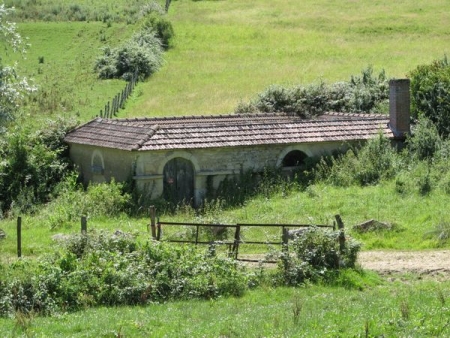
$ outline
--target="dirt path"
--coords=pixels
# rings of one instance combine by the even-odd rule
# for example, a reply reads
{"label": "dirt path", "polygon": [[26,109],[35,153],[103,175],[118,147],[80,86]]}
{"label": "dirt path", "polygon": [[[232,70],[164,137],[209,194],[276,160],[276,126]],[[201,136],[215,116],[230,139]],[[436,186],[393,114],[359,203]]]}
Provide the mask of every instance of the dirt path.
{"label": "dirt path", "polygon": [[[365,269],[375,271],[385,275],[406,273],[410,272],[422,275],[443,277],[445,280],[450,279],[450,250],[428,250],[424,251],[363,251],[358,254],[358,263]],[[263,255],[243,255],[239,258],[263,259]],[[270,263],[267,267],[274,267]]]}
{"label": "dirt path", "polygon": [[365,251],[359,253],[358,257],[358,261],[364,269],[373,270],[382,273],[402,273],[411,272],[429,275],[446,275],[450,276],[450,250],[434,250],[430,251]]}

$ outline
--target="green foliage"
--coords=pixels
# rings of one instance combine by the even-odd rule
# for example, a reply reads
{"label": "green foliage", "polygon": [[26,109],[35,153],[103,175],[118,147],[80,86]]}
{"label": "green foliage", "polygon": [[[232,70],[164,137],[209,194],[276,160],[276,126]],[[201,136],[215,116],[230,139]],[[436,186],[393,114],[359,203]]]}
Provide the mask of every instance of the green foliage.
{"label": "green foliage", "polygon": [[323,82],[317,85],[311,85],[307,87],[297,86],[291,88],[287,88],[280,86],[272,86],[262,93],[258,95],[258,98],[248,104],[240,103],[234,112],[238,113],[252,113],[256,112],[275,113],[281,112],[291,114],[296,114],[304,118],[320,115],[327,111],[340,112],[364,112],[368,113],[377,112],[384,112],[386,109],[389,88],[387,79],[383,69],[377,77],[373,75],[372,67],[368,67],[362,71],[362,76],[352,76],[349,82],[339,82],[331,85],[327,85]]}
{"label": "green foliage", "polygon": [[430,65],[420,65],[410,73],[411,83],[412,114],[417,117],[424,116],[431,120],[435,124],[439,134],[447,138],[450,134],[450,66],[446,56],[442,59],[433,61]]}
{"label": "green foliage", "polygon": [[45,223],[52,229],[57,229],[75,222],[78,222],[81,216],[94,217],[98,216],[111,217],[119,215],[120,213],[127,212],[131,202],[131,198],[129,194],[123,192],[123,183],[118,183],[113,180],[109,183],[95,184],[89,185],[85,191],[81,185],[77,183],[77,175],[75,174],[68,177],[57,186],[56,192],[58,197],[51,201],[39,215],[45,219]]}
{"label": "green foliage", "polygon": [[360,249],[360,244],[350,237],[346,236],[345,248],[341,250],[338,239],[340,235],[340,231],[329,231],[314,227],[309,227],[300,236],[296,236],[294,240],[290,242],[287,248],[282,254],[278,265],[279,269],[279,282],[288,285],[298,285],[310,281],[326,280],[329,273],[344,268],[354,268],[357,258],[357,254]]}
{"label": "green foliage", "polygon": [[68,242],[67,249],[41,261],[33,273],[18,279],[12,275],[0,283],[0,315],[5,316],[17,311],[28,313],[32,311],[39,314],[49,314],[61,311],[71,311],[91,306],[147,304],[151,302],[160,302],[172,299],[215,298],[222,296],[241,296],[247,288],[247,280],[243,269],[234,261],[205,254],[192,246],[176,246],[153,242],[141,246],[136,243],[134,237],[117,231],[113,236],[104,234],[74,237]]}
{"label": "green foliage", "polygon": [[75,125],[73,120],[48,121],[42,130],[32,131],[27,128],[17,128],[7,133],[4,140],[0,139],[0,152],[2,160],[0,164],[0,199],[2,203],[1,208],[3,212],[12,208],[19,212],[32,210],[33,205],[49,201],[56,186],[66,175],[71,168],[70,161],[68,157],[68,146],[63,141],[64,134]]}
{"label": "green foliage", "polygon": [[345,154],[327,158],[323,158],[316,168],[315,176],[317,180],[322,180],[334,185],[343,186],[349,186],[354,184],[363,185],[367,185],[376,184],[383,179],[388,179],[394,177],[400,164],[396,151],[391,145],[389,140],[380,133],[378,136],[370,140],[363,147],[348,150]]}
{"label": "green foliage", "polygon": [[143,25],[144,29],[149,29],[155,32],[156,37],[160,40],[162,45],[164,49],[169,49],[170,45],[170,42],[174,35],[174,30],[172,25],[170,21],[163,16],[157,14],[157,13],[149,16],[145,21]]}
{"label": "green foliage", "polygon": [[161,42],[157,37],[154,31],[148,28],[144,28],[133,36],[133,37],[120,47],[113,49],[106,47],[103,50],[103,55],[97,59],[94,69],[98,72],[100,78],[104,79],[113,78],[122,78],[129,81],[135,73],[143,80],[158,70],[162,64],[162,51]]}
{"label": "green foliage", "polygon": [[407,139],[407,148],[411,155],[415,156],[420,160],[430,160],[437,154],[443,143],[436,126],[431,120],[423,116],[419,118],[417,125],[413,128],[413,136],[409,136]]}

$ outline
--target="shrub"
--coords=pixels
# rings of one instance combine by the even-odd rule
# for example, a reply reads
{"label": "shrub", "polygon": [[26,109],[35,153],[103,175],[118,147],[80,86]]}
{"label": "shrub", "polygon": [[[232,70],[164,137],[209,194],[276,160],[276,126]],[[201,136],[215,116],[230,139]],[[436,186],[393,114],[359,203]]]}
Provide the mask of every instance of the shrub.
{"label": "shrub", "polygon": [[429,119],[423,116],[424,117],[420,117],[417,124],[413,130],[413,135],[407,138],[407,148],[412,156],[414,156],[420,160],[431,160],[438,152],[441,146],[442,142],[441,138],[439,135],[438,130],[435,124]]}
{"label": "shrub", "polygon": [[130,80],[134,74],[138,74],[141,79],[145,79],[159,69],[162,64],[162,52],[161,41],[156,37],[155,32],[150,29],[142,29],[123,45],[115,49],[106,46],[103,50],[103,55],[96,60],[95,69],[98,73],[100,78],[106,79],[111,78],[122,78],[126,80]]}
{"label": "shrub", "polygon": [[4,212],[14,207],[17,212],[29,211],[31,205],[48,202],[52,196],[55,188],[71,169],[71,163],[68,156],[68,147],[63,141],[65,133],[75,125],[73,120],[61,120],[47,121],[43,128],[33,132],[26,128],[19,127],[7,133],[0,149],[1,158],[0,167],[0,198]]}
{"label": "shrub", "polygon": [[377,137],[371,139],[364,145],[360,148],[349,149],[345,154],[327,158],[323,158],[316,167],[315,172],[316,180],[321,180],[337,186],[348,186],[353,184],[364,185],[376,184],[383,179],[389,179],[394,177],[402,162],[401,157],[391,145],[389,140],[380,133]]}
{"label": "shrub", "polygon": [[424,116],[431,120],[436,126],[439,134],[447,138],[450,133],[450,66],[446,56],[442,59],[433,61],[430,65],[420,65],[410,73],[411,81],[411,93],[412,113],[414,117]]}
{"label": "shrub", "polygon": [[89,185],[85,191],[77,181],[77,175],[73,174],[58,186],[58,197],[51,201],[41,213],[39,217],[44,217],[50,228],[55,229],[78,221],[82,215],[90,217],[102,216],[111,217],[116,216],[123,212],[126,212],[131,202],[131,196],[127,193],[123,193],[123,183],[118,183],[113,180],[107,183]]}
{"label": "shrub", "polygon": [[247,279],[245,271],[237,262],[230,259],[217,257],[199,250],[193,246],[175,246],[153,241],[140,246],[132,235],[121,233],[110,235],[103,233],[97,235],[89,233],[89,236],[77,236],[67,243],[66,249],[40,261],[36,269],[20,278],[8,276],[0,282],[0,316],[6,316],[16,311],[27,313],[33,311],[39,314],[49,314],[61,311],[72,311],[90,306],[147,304],[148,302],[163,301],[174,299],[215,298],[222,296],[241,296],[247,288]]}
{"label": "shrub", "polygon": [[238,113],[268,112],[271,113],[283,112],[285,113],[296,114],[304,118],[320,115],[327,111],[344,112],[383,112],[387,111],[389,91],[388,80],[383,69],[378,76],[374,76],[372,68],[369,67],[362,71],[361,76],[352,76],[349,82],[339,82],[331,85],[327,85],[323,83],[306,87],[300,86],[296,86],[289,88],[275,85],[271,86],[262,93],[254,100],[248,104],[240,103],[234,112]]}
{"label": "shrub", "polygon": [[170,46],[170,42],[174,35],[174,31],[171,22],[166,19],[162,16],[157,14],[151,14],[145,22],[143,26],[146,30],[147,29],[154,31],[157,38],[161,41],[161,45],[162,45],[164,49],[168,49]]}
{"label": "shrub", "polygon": [[281,255],[278,266],[278,279],[280,283],[290,285],[298,285],[310,281],[316,281],[322,279],[326,279],[328,273],[344,268],[354,268],[357,258],[357,254],[360,249],[360,244],[347,236],[345,248],[340,249],[338,239],[340,235],[340,231],[329,231],[314,227],[310,227],[302,235],[295,238]]}

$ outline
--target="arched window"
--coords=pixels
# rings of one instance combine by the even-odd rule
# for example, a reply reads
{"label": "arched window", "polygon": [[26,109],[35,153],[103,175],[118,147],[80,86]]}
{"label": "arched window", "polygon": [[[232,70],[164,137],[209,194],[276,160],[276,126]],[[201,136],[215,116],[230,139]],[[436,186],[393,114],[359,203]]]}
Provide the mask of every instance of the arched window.
{"label": "arched window", "polygon": [[293,150],[288,153],[283,159],[282,163],[282,167],[298,167],[304,164],[305,160],[308,156],[304,153],[301,151],[297,150]]}

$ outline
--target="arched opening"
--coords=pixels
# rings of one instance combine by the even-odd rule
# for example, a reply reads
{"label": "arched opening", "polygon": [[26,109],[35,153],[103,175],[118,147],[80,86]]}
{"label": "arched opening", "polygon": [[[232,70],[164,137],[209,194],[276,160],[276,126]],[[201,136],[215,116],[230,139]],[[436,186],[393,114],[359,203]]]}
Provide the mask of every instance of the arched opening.
{"label": "arched opening", "polygon": [[282,167],[284,168],[295,167],[299,167],[306,163],[305,162],[305,161],[308,156],[303,152],[298,150],[293,150],[286,154],[282,161]]}
{"label": "arched opening", "polygon": [[192,205],[194,201],[194,167],[191,161],[180,157],[169,160],[164,167],[163,174],[163,197],[168,201],[176,204],[183,203]]}

